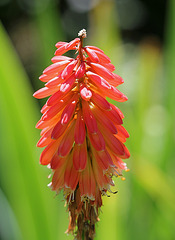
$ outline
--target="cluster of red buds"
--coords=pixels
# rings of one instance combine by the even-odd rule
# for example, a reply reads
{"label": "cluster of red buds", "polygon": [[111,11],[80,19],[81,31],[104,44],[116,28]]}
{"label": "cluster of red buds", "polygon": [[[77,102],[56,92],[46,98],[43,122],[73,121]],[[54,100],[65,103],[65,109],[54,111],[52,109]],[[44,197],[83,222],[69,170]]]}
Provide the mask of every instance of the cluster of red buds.
{"label": "cluster of red buds", "polygon": [[[58,193],[62,190],[66,200],[70,216],[69,226],[67,232],[76,234],[76,239],[81,240],[83,235],[85,239],[94,239],[95,231],[95,224],[98,220],[99,213],[99,209],[102,205],[102,196],[111,191],[110,187],[115,185],[112,179],[113,176],[122,176],[122,170],[127,170],[126,164],[122,161],[130,156],[129,152],[124,143],[129,136],[123,125],[123,114],[117,107],[106,100],[106,96],[119,102],[125,102],[128,98],[115,87],[123,83],[123,79],[112,71],[116,70],[110,59],[102,50],[94,46],[83,46],[83,40],[86,36],[86,32],[83,28],[78,35],[79,37],[70,42],[58,42],[56,45],[57,49],[55,55],[52,59],[53,64],[45,69],[39,79],[43,82],[46,82],[45,87],[35,92],[34,97],[41,99],[50,96],[41,111],[43,115],[35,127],[42,129],[41,133],[41,137],[37,145],[39,147],[45,147],[40,158],[41,165],[47,165],[52,169],[53,175],[50,188]],[[76,59],[61,55],[70,50],[75,50]]]}

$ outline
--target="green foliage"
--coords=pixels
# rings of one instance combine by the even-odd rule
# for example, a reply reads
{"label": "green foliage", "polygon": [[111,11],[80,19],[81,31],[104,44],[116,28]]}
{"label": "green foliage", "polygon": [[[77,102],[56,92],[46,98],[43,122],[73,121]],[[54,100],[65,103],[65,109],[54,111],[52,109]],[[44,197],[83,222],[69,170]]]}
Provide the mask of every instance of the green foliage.
{"label": "green foliage", "polygon": [[[62,239],[66,238],[63,232],[66,230],[67,222],[65,217],[65,210],[63,206],[63,202],[58,203],[58,199],[56,200],[51,192],[47,187],[49,181],[47,178],[49,171],[43,168],[38,163],[40,151],[35,146],[40,134],[34,127],[39,117],[39,110],[35,101],[32,96],[32,92],[29,81],[9,40],[1,24],[0,26],[0,43],[1,47],[0,56],[0,77],[1,81],[0,94],[0,130],[1,134],[0,155],[0,179],[2,194],[5,194],[7,203],[5,206],[7,209],[7,214],[10,210],[14,214],[15,218],[12,219],[14,225],[19,226],[21,234],[21,239],[52,239],[62,233]],[[3,222],[5,218],[1,213],[0,217],[0,221]],[[60,221],[61,220],[61,231],[57,231]],[[8,237],[9,228],[6,228],[7,234]],[[13,239],[19,239],[16,235]],[[65,219],[60,220],[60,216]],[[3,239],[12,239],[11,237]],[[10,204],[11,210],[8,209]]]}

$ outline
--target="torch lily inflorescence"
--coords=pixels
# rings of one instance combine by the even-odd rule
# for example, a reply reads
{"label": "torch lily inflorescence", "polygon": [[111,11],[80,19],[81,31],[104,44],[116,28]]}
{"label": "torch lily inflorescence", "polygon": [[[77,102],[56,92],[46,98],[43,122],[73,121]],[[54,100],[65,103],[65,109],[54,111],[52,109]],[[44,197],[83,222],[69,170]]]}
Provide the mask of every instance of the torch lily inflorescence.
{"label": "torch lily inflorescence", "polygon": [[[83,40],[86,36],[86,32],[83,28],[78,35],[79,37],[70,42],[58,42],[56,45],[57,49],[55,55],[52,59],[53,64],[45,69],[39,79],[43,82],[46,82],[45,87],[35,92],[34,97],[39,99],[51,96],[41,110],[43,115],[35,127],[42,129],[41,133],[41,137],[37,145],[39,147],[45,147],[40,158],[40,164],[49,166],[53,172],[52,180],[50,184],[51,189],[58,193],[63,190],[70,215],[70,220],[67,232],[76,234],[76,239],[81,240],[83,235],[85,239],[94,239],[95,229],[95,223],[98,221],[99,209],[102,205],[102,195],[106,194],[114,184],[112,176],[122,176],[122,170],[127,170],[126,164],[122,161],[130,156],[129,152],[124,143],[129,136],[123,125],[123,114],[117,107],[106,100],[106,96],[119,102],[125,102],[128,98],[115,87],[123,83],[123,79],[112,71],[116,69],[111,63],[110,58],[104,54],[102,50],[94,46],[83,46]],[[76,59],[61,55],[70,50],[76,50]]]}

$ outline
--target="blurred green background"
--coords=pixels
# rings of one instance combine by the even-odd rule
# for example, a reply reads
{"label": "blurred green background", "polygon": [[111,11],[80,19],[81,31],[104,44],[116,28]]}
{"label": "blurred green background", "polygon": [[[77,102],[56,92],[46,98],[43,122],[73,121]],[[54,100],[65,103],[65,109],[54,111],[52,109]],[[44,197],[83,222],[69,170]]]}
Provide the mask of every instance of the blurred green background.
{"label": "blurred green background", "polygon": [[63,195],[56,196],[47,186],[50,181],[47,177],[51,171],[45,167],[39,165],[39,156],[42,150],[35,147],[41,132],[34,127],[40,116],[40,107],[44,104],[45,100],[38,101],[31,96],[33,92],[44,85],[37,78],[49,64],[55,50],[54,44],[59,41],[69,41],[76,37],[79,30],[86,27],[88,34],[86,45],[95,45],[103,49],[116,67],[116,72],[124,78],[125,82],[120,88],[129,98],[127,103],[118,104],[125,116],[124,125],[131,135],[126,144],[131,153],[131,158],[126,161],[131,171],[124,174],[126,181],[116,180],[116,188],[118,194],[103,198],[104,204],[97,228],[96,239],[127,240],[175,240],[175,180],[174,176],[175,162],[175,65],[175,0],[169,0],[115,0],[69,0],[65,1],[47,0],[0,0],[0,142],[0,240],[63,240],[74,238],[64,233],[68,225],[68,214],[64,205]]}

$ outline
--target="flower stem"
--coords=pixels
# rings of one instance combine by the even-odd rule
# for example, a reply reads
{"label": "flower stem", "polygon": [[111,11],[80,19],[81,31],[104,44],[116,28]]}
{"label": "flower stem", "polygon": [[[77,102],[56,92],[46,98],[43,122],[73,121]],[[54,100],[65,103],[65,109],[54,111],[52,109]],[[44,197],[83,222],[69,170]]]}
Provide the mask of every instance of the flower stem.
{"label": "flower stem", "polygon": [[83,44],[83,37],[80,37],[80,41],[79,50],[79,54],[80,60],[82,63],[83,59],[83,54],[82,50]]}
{"label": "flower stem", "polygon": [[82,240],[84,240],[84,231],[82,231]]}

